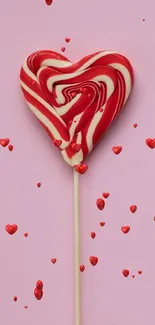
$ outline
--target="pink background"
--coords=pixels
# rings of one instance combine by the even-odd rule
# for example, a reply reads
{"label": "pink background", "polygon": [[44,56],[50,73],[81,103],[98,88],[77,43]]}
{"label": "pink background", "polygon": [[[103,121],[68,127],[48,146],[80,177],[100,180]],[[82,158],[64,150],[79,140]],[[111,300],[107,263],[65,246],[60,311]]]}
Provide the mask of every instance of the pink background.
{"label": "pink background", "polygon": [[[146,137],[155,137],[155,62],[154,58],[155,42],[154,34],[155,26],[154,11],[155,13],[154,0],[110,0],[106,1],[100,0],[55,0],[50,8],[41,0],[16,0],[0,2],[0,38],[1,42],[0,63],[0,101],[0,138],[9,137],[14,147],[13,151],[0,147],[0,268],[1,279],[0,300],[0,323],[6,325],[12,324],[21,325],[41,324],[74,325],[74,245],[73,222],[73,176],[72,169],[64,163],[59,153],[37,121],[27,108],[20,89],[18,77],[21,64],[27,55],[38,49],[53,49],[59,51],[65,44],[64,37],[71,37],[71,42],[67,46],[66,56],[75,61],[85,55],[101,49],[114,49],[128,56],[133,64],[135,72],[135,86],[132,97],[120,117],[97,148],[87,160],[90,169],[81,179],[81,263],[86,265],[86,270],[81,275],[82,325],[107,325],[154,324],[155,263],[154,258],[155,236],[155,224],[153,219],[155,214],[154,191],[155,176],[154,171],[155,151],[148,148],[145,143]],[[32,294],[37,279],[44,281],[44,298],[38,302]],[[103,211],[96,210],[96,199],[105,191],[111,192]],[[5,225],[17,223],[19,230],[11,237],[5,230]],[[116,145],[123,145],[123,151],[119,156],[114,155],[111,148]],[[98,256],[99,262],[96,267],[90,266],[89,259],[91,255]],[[121,225],[131,225],[131,231],[125,236],[121,231]],[[126,279],[121,273],[124,268],[130,269],[130,276]],[[133,215],[128,208],[135,203],[139,209]],[[93,241],[90,236],[90,231],[95,231],[97,235]],[[54,266],[50,260],[53,256],[57,258],[57,262]],[[106,221],[105,227],[100,227],[100,221]],[[42,184],[41,188],[37,188],[36,184],[39,180]],[[13,302],[13,296],[18,296],[18,302]],[[139,124],[135,130],[132,126],[135,122]],[[143,271],[142,275],[136,274],[139,269]],[[29,236],[25,239],[24,232],[28,232]],[[28,309],[24,309],[24,305],[28,305]],[[133,280],[132,274],[137,275]]]}

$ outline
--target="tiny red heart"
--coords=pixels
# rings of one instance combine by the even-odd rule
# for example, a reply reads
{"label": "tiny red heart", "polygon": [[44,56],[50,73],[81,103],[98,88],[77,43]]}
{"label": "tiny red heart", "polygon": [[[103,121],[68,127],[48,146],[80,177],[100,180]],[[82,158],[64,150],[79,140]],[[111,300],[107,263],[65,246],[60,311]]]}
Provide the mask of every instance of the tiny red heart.
{"label": "tiny red heart", "polygon": [[130,226],[122,226],[121,229],[123,233],[127,234],[130,230]]}
{"label": "tiny red heart", "polygon": [[57,260],[56,258],[52,258],[51,261],[54,265],[55,264]]}
{"label": "tiny red heart", "polygon": [[53,0],[45,0],[47,5],[51,5],[53,2]]}
{"label": "tiny red heart", "polygon": [[74,144],[72,144],[72,148],[75,152],[79,152],[80,151],[82,147],[81,144],[72,143]]}
{"label": "tiny red heart", "polygon": [[75,166],[75,169],[79,172],[77,173],[84,174],[88,169],[88,165],[84,164],[79,164]]}
{"label": "tiny red heart", "polygon": [[41,183],[39,181],[37,184],[38,189],[39,188],[41,187]]}
{"label": "tiny red heart", "polygon": [[8,138],[4,138],[6,139],[0,139],[0,142],[1,146],[5,147],[8,146],[8,145],[10,141]]}
{"label": "tiny red heart", "polygon": [[13,151],[13,145],[9,144],[8,147],[8,149],[10,152]]}
{"label": "tiny red heart", "polygon": [[95,232],[91,232],[91,237],[94,239],[96,237],[96,233]]}
{"label": "tiny red heart", "polygon": [[62,140],[54,139],[54,141],[53,142],[56,147],[60,147],[62,143]]}
{"label": "tiny red heart", "polygon": [[137,206],[136,205],[132,205],[131,207],[130,205],[130,211],[133,213],[135,213],[137,209]]}
{"label": "tiny red heart", "polygon": [[125,276],[123,277],[128,277],[129,275],[129,270],[125,269],[121,271],[123,272],[121,273]]}
{"label": "tiny red heart", "polygon": [[28,233],[26,231],[24,234],[25,237],[28,237]]}
{"label": "tiny red heart", "polygon": [[65,52],[66,48],[64,47],[62,47],[61,50],[63,52]]}
{"label": "tiny red heart", "polygon": [[135,128],[139,125],[136,123],[134,123],[133,126]]}
{"label": "tiny red heart", "polygon": [[80,265],[80,271],[83,272],[84,272],[85,268],[85,266],[84,265]]}
{"label": "tiny red heart", "polygon": [[147,146],[152,149],[154,149],[155,147],[155,138],[147,138],[146,141]]}
{"label": "tiny red heart", "polygon": [[44,289],[43,288],[43,282],[40,280],[39,279],[36,283],[36,288],[40,290]]}
{"label": "tiny red heart", "polygon": [[107,192],[103,192],[105,193],[102,193],[102,195],[105,199],[109,197],[110,195],[111,194]]}
{"label": "tiny red heart", "polygon": [[132,275],[132,278],[135,278],[135,275]]}
{"label": "tiny red heart", "polygon": [[114,146],[112,149],[113,152],[117,155],[122,151],[122,147],[120,146]]}
{"label": "tiny red heart", "polygon": [[25,309],[29,308],[27,307],[29,306],[24,306]]}
{"label": "tiny red heart", "polygon": [[94,256],[91,256],[89,259],[90,263],[94,266],[96,266],[98,262],[98,258]]}
{"label": "tiny red heart", "polygon": [[138,270],[138,274],[141,275],[142,274],[142,270]]}
{"label": "tiny red heart", "polygon": [[69,43],[70,42],[70,38],[65,38],[66,43]]}
{"label": "tiny red heart", "polygon": [[100,226],[102,226],[102,228],[105,224],[105,222],[100,222]]}
{"label": "tiny red heart", "polygon": [[18,298],[16,297],[18,296],[14,296],[13,300],[16,302]]}
{"label": "tiny red heart", "polygon": [[43,296],[43,291],[37,288],[34,289],[34,294],[37,300],[41,300]]}
{"label": "tiny red heart", "polygon": [[105,201],[103,199],[99,198],[98,198],[96,202],[96,204],[99,210],[103,210],[105,206]]}
{"label": "tiny red heart", "polygon": [[5,226],[6,231],[11,235],[12,235],[18,230],[18,226],[16,224],[10,225],[9,224]]}

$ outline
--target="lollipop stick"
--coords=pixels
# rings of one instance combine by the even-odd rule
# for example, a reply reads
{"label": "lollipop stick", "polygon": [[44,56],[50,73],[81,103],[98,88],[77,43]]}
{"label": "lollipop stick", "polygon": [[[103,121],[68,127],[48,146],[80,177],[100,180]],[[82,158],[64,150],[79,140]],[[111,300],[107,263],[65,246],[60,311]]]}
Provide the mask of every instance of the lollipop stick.
{"label": "lollipop stick", "polygon": [[76,325],[80,325],[80,273],[79,269],[80,263],[80,211],[79,206],[80,208],[79,191],[79,173],[74,168],[74,222],[75,242],[75,316],[76,320],[75,323]]}

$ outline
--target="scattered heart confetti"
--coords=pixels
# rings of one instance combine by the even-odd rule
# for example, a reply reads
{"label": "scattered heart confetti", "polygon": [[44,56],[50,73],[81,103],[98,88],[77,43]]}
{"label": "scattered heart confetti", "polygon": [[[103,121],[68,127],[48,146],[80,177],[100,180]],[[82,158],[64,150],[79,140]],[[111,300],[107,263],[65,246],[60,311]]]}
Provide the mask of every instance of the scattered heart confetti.
{"label": "scattered heart confetti", "polygon": [[43,296],[43,291],[37,288],[34,289],[34,294],[37,300],[41,300]]}
{"label": "scattered heart confetti", "polygon": [[102,193],[102,195],[105,199],[109,197],[110,195],[111,194],[107,192],[103,192],[105,193]]}
{"label": "scattered heart confetti", "polygon": [[55,139],[53,142],[55,146],[59,148],[61,146],[62,142],[62,140]]}
{"label": "scattered heart confetti", "polygon": [[123,277],[128,277],[129,275],[129,270],[125,269],[121,271],[123,272],[121,273],[125,276]]}
{"label": "scattered heart confetti", "polygon": [[141,275],[142,274],[142,270],[138,270],[138,274]]}
{"label": "scattered heart confetti", "polygon": [[80,151],[82,147],[81,144],[72,143],[74,144],[72,144],[72,148],[75,152],[79,152]]}
{"label": "scattered heart confetti", "polygon": [[84,265],[80,265],[80,271],[83,272],[84,272],[85,268],[85,266]]}
{"label": "scattered heart confetti", "polygon": [[9,144],[8,147],[8,149],[10,152],[13,151],[13,147],[14,148],[12,144]]}
{"label": "scattered heart confetti", "polygon": [[36,288],[40,290],[44,289],[43,288],[43,282],[40,280],[39,279],[36,283]]}
{"label": "scattered heart confetti", "polygon": [[0,142],[1,146],[5,147],[8,146],[8,145],[10,141],[8,138],[4,138],[6,139],[0,139]]}
{"label": "scattered heart confetti", "polygon": [[65,38],[66,43],[69,43],[70,42],[70,38]]}
{"label": "scattered heart confetti", "polygon": [[14,296],[13,300],[16,302],[18,298],[16,297],[18,296]]}
{"label": "scattered heart confetti", "polygon": [[53,2],[53,0],[45,0],[46,3],[49,7]]}
{"label": "scattered heart confetti", "polygon": [[5,226],[6,231],[11,235],[12,235],[18,230],[18,226],[16,224],[10,225],[9,224]]}
{"label": "scattered heart confetti", "polygon": [[133,126],[135,128],[137,128],[138,124],[136,123],[134,123]]}
{"label": "scattered heart confetti", "polygon": [[124,234],[127,234],[130,230],[130,226],[122,226],[121,229]]}
{"label": "scattered heart confetti", "polygon": [[114,146],[112,149],[113,152],[117,155],[122,151],[122,147],[120,146]]}
{"label": "scattered heart confetti", "polygon": [[155,147],[155,138],[151,139],[153,138],[147,138],[146,141],[147,146],[152,149],[154,149]]}
{"label": "scattered heart confetti", "polygon": [[29,306],[24,306],[25,309],[29,308],[27,307]]}
{"label": "scattered heart confetti", "polygon": [[136,205],[132,205],[131,207],[130,205],[130,211],[133,213],[135,213],[137,209],[137,206]]}
{"label": "scattered heart confetti", "polygon": [[88,165],[84,164],[79,164],[75,166],[75,168],[78,172],[80,174],[84,174],[88,169]]}
{"label": "scattered heart confetti", "polygon": [[94,239],[96,237],[96,233],[95,232],[91,232],[91,237]]}
{"label": "scattered heart confetti", "polygon": [[52,258],[51,261],[54,265],[55,264],[57,260],[56,258]]}
{"label": "scattered heart confetti", "polygon": [[132,275],[132,278],[135,278],[135,275]]}
{"label": "scattered heart confetti", "polygon": [[24,234],[25,237],[28,237],[28,233],[26,231]]}
{"label": "scattered heart confetti", "polygon": [[96,202],[96,204],[99,210],[103,210],[105,206],[105,202],[102,198],[98,198]]}
{"label": "scattered heart confetti", "polygon": [[96,266],[98,262],[98,257],[92,256],[89,258],[90,263],[94,266]]}
{"label": "scattered heart confetti", "polygon": [[63,52],[65,52],[66,48],[64,47],[62,47],[61,50]]}
{"label": "scattered heart confetti", "polygon": [[105,223],[106,222],[101,221],[100,224],[101,227],[104,227]]}
{"label": "scattered heart confetti", "polygon": [[37,184],[38,189],[39,188],[41,187],[41,183],[39,181]]}

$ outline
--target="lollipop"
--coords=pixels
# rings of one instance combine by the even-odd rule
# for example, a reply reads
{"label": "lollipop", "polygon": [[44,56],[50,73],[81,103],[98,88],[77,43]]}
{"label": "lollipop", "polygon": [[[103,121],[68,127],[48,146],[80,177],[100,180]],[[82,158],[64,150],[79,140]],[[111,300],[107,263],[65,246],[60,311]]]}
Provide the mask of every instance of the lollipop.
{"label": "lollipop", "polygon": [[53,51],[44,50],[33,53],[26,59],[21,69],[20,78],[21,86],[27,103],[30,109],[36,116],[49,135],[54,144],[58,147],[66,163],[73,167],[74,173],[74,204],[75,226],[75,246],[76,292],[76,325],[80,325],[80,283],[79,274],[80,258],[79,227],[79,173],[84,173],[87,169],[87,165],[83,165],[83,161],[90,153],[119,114],[126,102],[132,89],[133,83],[133,72],[132,67],[127,58],[113,51],[103,51],[92,54],[85,57],[75,64],[71,63],[66,57]]}

